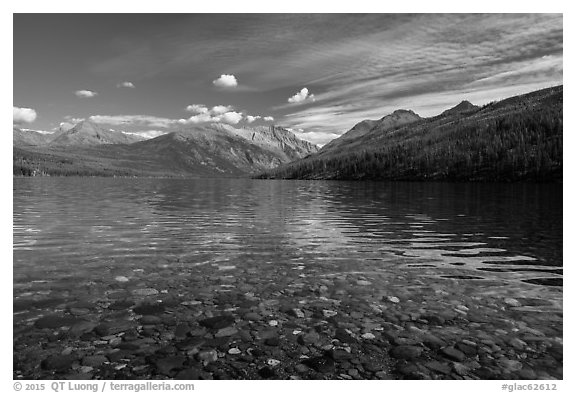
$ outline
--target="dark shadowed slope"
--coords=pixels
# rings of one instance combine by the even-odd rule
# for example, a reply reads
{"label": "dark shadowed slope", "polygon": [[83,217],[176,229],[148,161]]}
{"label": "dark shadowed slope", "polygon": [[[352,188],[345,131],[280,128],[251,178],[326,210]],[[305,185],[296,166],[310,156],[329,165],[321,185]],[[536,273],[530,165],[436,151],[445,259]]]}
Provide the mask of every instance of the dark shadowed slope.
{"label": "dark shadowed slope", "polygon": [[465,100],[460,103],[454,107],[449,109],[440,114],[446,116],[456,114],[469,114],[481,108],[475,105],[474,105],[468,101]]}
{"label": "dark shadowed slope", "polygon": [[332,152],[348,149],[356,145],[356,142],[360,141],[362,137],[369,134],[374,135],[380,134],[397,128],[401,126],[413,123],[422,119],[420,116],[409,110],[397,110],[391,114],[386,116],[378,120],[365,120],[357,124],[351,129],[340,137],[327,144],[321,149],[321,153]]}
{"label": "dark shadowed slope", "polygon": [[325,146],[319,153],[272,170],[260,176],[265,178],[324,179],[450,180],[467,181],[514,181],[518,180],[557,181],[562,179],[563,86],[558,86],[514,97],[479,108],[465,102],[435,117],[420,120],[387,130],[378,129],[378,124],[339,148],[337,143]]}

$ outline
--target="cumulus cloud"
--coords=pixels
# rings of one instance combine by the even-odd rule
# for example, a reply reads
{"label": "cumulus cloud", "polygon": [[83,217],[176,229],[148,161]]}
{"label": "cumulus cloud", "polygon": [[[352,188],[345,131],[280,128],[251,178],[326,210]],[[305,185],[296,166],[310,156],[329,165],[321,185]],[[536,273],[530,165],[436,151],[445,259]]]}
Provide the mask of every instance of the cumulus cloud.
{"label": "cumulus cloud", "polygon": [[203,114],[208,112],[209,111],[207,107],[204,105],[192,104],[194,105],[189,105],[186,107],[186,111],[193,113],[199,114]]}
{"label": "cumulus cloud", "polygon": [[217,105],[209,109],[204,105],[189,105],[186,109],[195,114],[187,119],[181,119],[176,122],[183,125],[189,124],[212,123],[216,123],[221,122],[229,124],[238,124],[243,118],[243,114],[234,110],[234,107],[230,105]]}
{"label": "cumulus cloud", "polygon": [[175,124],[176,120],[161,117],[142,115],[116,115],[112,116],[104,115],[94,115],[89,118],[93,122],[114,125],[134,125],[167,128]]}
{"label": "cumulus cloud", "polygon": [[94,97],[98,95],[98,93],[90,90],[79,90],[75,92],[75,95],[79,97],[88,98]]}
{"label": "cumulus cloud", "polygon": [[255,116],[250,115],[246,116],[246,121],[249,123],[251,123],[259,119],[261,119],[261,116],[257,115]]}
{"label": "cumulus cloud", "polygon": [[223,74],[218,78],[216,79],[212,82],[215,86],[223,88],[234,88],[238,86],[238,82],[235,76],[230,74]]}
{"label": "cumulus cloud", "polygon": [[222,113],[211,111],[207,112],[209,113],[205,113],[194,115],[187,119],[182,119],[178,120],[178,123],[183,125],[188,124],[212,123],[216,123],[221,122],[229,124],[237,124],[243,119],[243,115],[241,113],[234,111],[229,111]]}
{"label": "cumulus cloud", "polygon": [[13,107],[13,123],[16,124],[31,123],[36,120],[37,115],[36,111],[34,109],[28,108]]}
{"label": "cumulus cloud", "polygon": [[231,125],[237,124],[241,121],[243,117],[242,114],[234,111],[230,111],[232,112],[227,112],[219,116],[220,120],[221,121],[228,124],[233,124]]}
{"label": "cumulus cloud", "polygon": [[195,124],[211,122],[215,122],[220,121],[215,119],[214,119],[210,113],[202,113],[190,117],[190,118],[186,119],[182,119],[178,120],[179,125],[180,124]]}
{"label": "cumulus cloud", "polygon": [[308,88],[304,87],[297,93],[288,99],[289,104],[290,103],[301,103],[307,101],[315,101],[315,99],[314,94],[309,94],[309,92]]}
{"label": "cumulus cloud", "polygon": [[60,126],[54,130],[56,130],[61,129],[59,130],[67,131],[71,129],[75,126],[75,124],[68,122],[62,122],[58,125]]}
{"label": "cumulus cloud", "polygon": [[218,105],[213,107],[212,106],[211,112],[212,114],[217,115],[223,114],[227,112],[232,111],[234,108],[231,106]]}
{"label": "cumulus cloud", "polygon": [[135,86],[132,82],[126,81],[119,83],[115,86],[118,88],[135,88]]}
{"label": "cumulus cloud", "polygon": [[265,121],[274,121],[274,117],[270,116],[267,116],[262,119]]}

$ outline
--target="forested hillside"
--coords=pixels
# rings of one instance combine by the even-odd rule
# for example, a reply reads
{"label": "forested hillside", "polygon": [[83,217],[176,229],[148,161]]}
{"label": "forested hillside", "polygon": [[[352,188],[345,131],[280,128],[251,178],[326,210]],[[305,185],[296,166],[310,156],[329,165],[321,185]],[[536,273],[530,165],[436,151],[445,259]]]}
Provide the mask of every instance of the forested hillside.
{"label": "forested hillside", "polygon": [[469,108],[465,111],[445,111],[441,115],[382,132],[370,132],[354,142],[354,146],[343,147],[336,151],[328,150],[277,168],[260,176],[262,178],[311,179],[429,180],[482,181],[561,181],[562,174],[563,87],[559,86],[489,104],[481,108]]}

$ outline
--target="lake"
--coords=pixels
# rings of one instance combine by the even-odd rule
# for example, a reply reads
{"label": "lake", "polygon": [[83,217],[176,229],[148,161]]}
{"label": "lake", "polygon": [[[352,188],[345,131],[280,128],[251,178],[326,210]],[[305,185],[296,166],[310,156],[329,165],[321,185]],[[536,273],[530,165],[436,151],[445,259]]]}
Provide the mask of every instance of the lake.
{"label": "lake", "polygon": [[349,379],[398,378],[547,379],[562,378],[562,184],[488,184],[286,181],[237,179],[14,178],[13,201],[14,329],[15,379],[78,375],[89,378],[251,378],[332,378]]}

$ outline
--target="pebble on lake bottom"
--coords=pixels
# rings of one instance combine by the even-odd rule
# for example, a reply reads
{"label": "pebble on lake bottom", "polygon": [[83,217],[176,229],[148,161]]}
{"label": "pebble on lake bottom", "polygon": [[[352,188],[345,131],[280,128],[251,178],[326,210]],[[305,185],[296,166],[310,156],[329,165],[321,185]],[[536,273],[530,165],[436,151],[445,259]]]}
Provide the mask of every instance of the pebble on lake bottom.
{"label": "pebble on lake bottom", "polygon": [[[39,283],[37,292],[26,287],[14,302],[14,377],[28,379],[65,378],[106,379],[354,379],[561,379],[563,362],[561,288],[533,288],[532,284],[521,284],[518,288],[502,287],[487,280],[488,290],[454,279],[448,281],[440,277],[434,269],[428,277],[425,268],[409,270],[400,264],[395,268],[377,269],[368,261],[360,261],[353,272],[333,272],[330,266],[312,262],[306,266],[306,275],[295,277],[292,269],[281,270],[278,265],[234,264],[234,276],[224,276],[217,264],[197,265],[192,274],[180,265],[159,269],[145,268],[146,273],[128,281],[106,279],[108,286],[68,286],[56,297],[56,283]],[[279,271],[288,273],[278,276],[273,274]]]}

